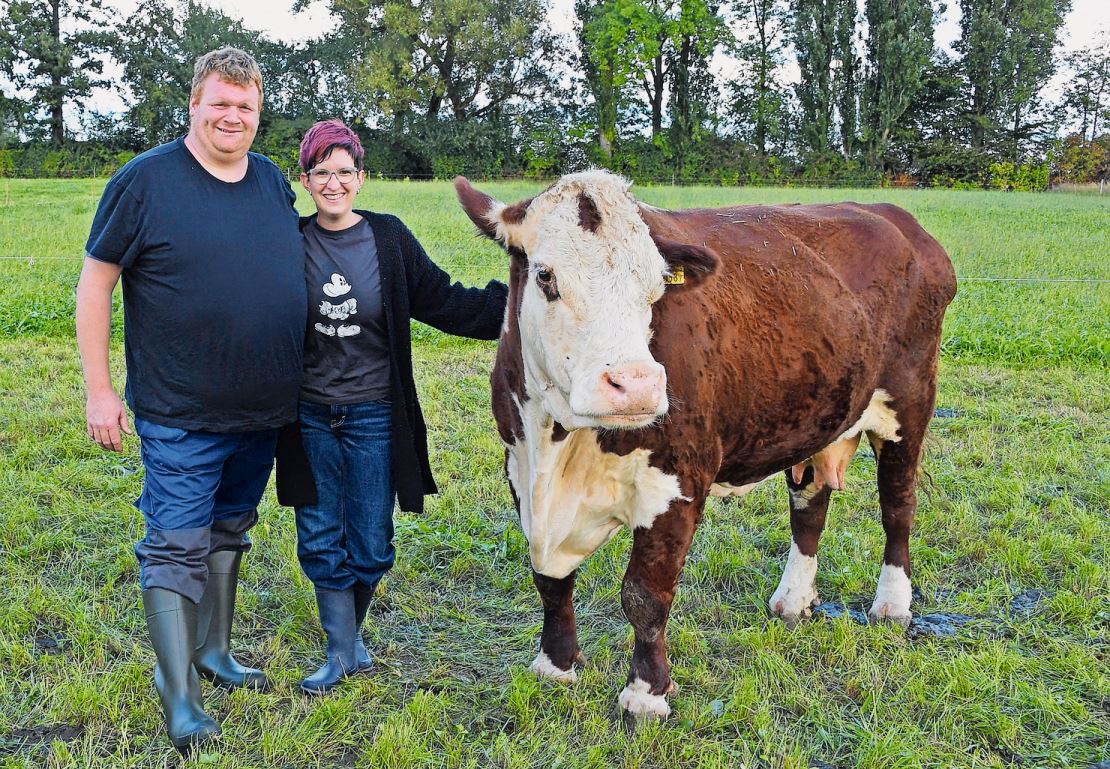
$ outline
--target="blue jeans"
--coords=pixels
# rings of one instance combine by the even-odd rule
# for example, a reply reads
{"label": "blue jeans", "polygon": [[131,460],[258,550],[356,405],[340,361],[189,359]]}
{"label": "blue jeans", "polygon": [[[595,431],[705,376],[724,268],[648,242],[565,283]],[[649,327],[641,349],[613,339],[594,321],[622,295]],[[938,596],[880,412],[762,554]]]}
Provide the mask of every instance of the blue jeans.
{"label": "blue jeans", "polygon": [[300,418],[303,443],[314,477],[318,500],[316,505],[295,507],[299,559],[303,570],[316,587],[333,590],[345,590],[358,584],[371,591],[394,564],[393,523],[394,492],[391,469],[391,407],[387,400],[348,405],[326,405],[300,401]]}
{"label": "blue jeans", "polygon": [[134,504],[146,518],[146,535],[134,548],[140,564],[140,583],[142,590],[155,587],[169,589],[199,603],[205,588],[208,574],[205,560],[210,553],[221,550],[248,550],[251,544],[247,532],[257,520],[257,509],[273,466],[277,429],[228,434],[189,430],[157,424],[138,417],[134,419],[145,474],[141,494]]}

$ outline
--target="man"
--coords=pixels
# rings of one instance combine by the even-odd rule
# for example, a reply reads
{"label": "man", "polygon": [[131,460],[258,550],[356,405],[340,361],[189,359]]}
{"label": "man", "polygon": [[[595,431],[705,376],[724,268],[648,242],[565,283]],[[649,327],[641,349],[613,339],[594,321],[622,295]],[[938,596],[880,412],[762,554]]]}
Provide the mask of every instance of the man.
{"label": "man", "polygon": [[203,711],[198,673],[222,686],[264,688],[263,672],[241,666],[228,652],[239,566],[272,465],[278,427],[295,420],[306,309],[302,244],[292,189],[278,168],[266,158],[248,151],[256,133],[262,101],[262,79],[254,59],[240,49],[224,48],[203,55],[194,65],[188,136],[145,152],[124,166],[106,186],[93,222],[77,292],[77,336],[87,387],[87,432],[105,450],[122,451],[122,434],[131,434],[126,411],[110,380],[108,356],[113,288],[122,275],[123,288],[127,402],[135,416],[145,474],[141,496],[135,503],[146,518],[146,535],[136,546],[147,629],[158,660],[154,675],[172,744],[183,751],[219,734],[221,728]]}

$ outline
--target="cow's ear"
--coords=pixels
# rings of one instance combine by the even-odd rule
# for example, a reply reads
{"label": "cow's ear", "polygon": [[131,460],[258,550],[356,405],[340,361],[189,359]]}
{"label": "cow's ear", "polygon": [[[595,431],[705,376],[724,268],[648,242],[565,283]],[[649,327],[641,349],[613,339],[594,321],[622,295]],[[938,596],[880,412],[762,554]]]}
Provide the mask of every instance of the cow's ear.
{"label": "cow's ear", "polygon": [[706,246],[683,243],[660,236],[652,232],[651,236],[656,246],[668,265],[670,276],[666,279],[668,290],[673,289],[693,288],[700,285],[716,271],[720,262],[719,256],[711,249]]}
{"label": "cow's ear", "polygon": [[454,184],[461,206],[483,235],[502,244],[507,249],[522,249],[522,225],[532,198],[509,206],[474,188],[464,176],[456,176]]}

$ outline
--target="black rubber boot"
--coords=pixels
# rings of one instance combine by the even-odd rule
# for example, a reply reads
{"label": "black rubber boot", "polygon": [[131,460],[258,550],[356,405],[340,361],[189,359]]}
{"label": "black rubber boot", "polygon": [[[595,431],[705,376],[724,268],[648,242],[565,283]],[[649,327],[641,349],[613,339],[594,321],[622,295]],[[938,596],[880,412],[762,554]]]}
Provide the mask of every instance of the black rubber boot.
{"label": "black rubber boot", "polygon": [[310,695],[324,694],[332,690],[345,678],[358,670],[354,641],[356,633],[354,590],[348,589],[339,591],[316,588],[315,592],[321,625],[327,637],[327,662],[314,673],[302,680],[300,685],[303,692]]}
{"label": "black rubber boot", "polygon": [[154,674],[154,683],[159,694],[170,741],[183,754],[198,745],[218,736],[221,732],[219,725],[203,711],[199,678],[192,663],[197,618],[196,605],[180,594],[163,588],[149,588],[142,594],[148,632],[157,658]]}
{"label": "black rubber boot", "polygon": [[260,670],[243,666],[230,654],[230,640],[242,551],[223,550],[211,553],[207,558],[208,578],[204,594],[197,608],[197,643],[193,658],[194,665],[201,676],[224,688],[246,687],[262,691],[269,687],[264,673]]}
{"label": "black rubber boot", "polygon": [[366,616],[374,592],[373,588],[368,588],[357,583],[354,588],[355,624],[355,653],[359,671],[367,671],[373,667],[373,661],[363,641],[361,634],[361,627]]}

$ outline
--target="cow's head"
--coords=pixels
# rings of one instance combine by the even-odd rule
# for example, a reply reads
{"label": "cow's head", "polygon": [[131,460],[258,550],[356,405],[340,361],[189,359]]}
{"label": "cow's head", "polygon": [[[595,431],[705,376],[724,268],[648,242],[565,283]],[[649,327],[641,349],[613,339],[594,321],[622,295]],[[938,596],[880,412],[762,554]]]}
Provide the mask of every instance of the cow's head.
{"label": "cow's head", "polygon": [[[511,255],[510,275],[512,284],[508,323],[518,324],[527,396],[540,398],[546,411],[565,428],[634,428],[648,425],[667,412],[666,372],[650,353],[652,306],[667,291],[693,288],[716,269],[718,257],[705,247],[681,244],[653,236],[628,190],[629,182],[602,170],[567,175],[536,197],[508,207],[473,188],[463,176],[454,181],[463,209],[484,234],[500,243]],[[665,285],[680,274],[683,284]]]}

